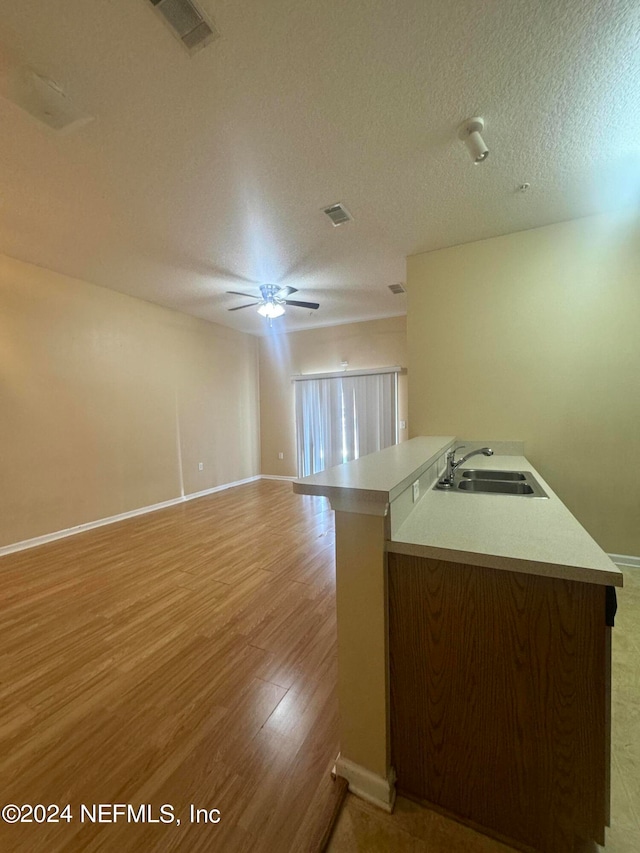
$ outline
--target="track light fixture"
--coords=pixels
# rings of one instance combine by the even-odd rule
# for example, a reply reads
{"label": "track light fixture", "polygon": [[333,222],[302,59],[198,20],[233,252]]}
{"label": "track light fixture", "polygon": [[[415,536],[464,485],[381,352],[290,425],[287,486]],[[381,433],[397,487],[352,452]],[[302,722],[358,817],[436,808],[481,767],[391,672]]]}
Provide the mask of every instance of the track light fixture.
{"label": "track light fixture", "polygon": [[465,144],[473,161],[476,165],[485,161],[489,153],[489,151],[480,133],[484,130],[484,120],[480,117],[474,117],[463,122],[458,129],[458,136]]}

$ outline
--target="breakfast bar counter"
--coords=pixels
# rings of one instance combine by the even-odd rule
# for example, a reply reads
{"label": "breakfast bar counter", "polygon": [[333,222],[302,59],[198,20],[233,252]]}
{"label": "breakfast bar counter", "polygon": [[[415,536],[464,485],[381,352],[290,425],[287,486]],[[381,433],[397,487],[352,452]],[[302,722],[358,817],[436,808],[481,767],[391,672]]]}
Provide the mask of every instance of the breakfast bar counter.
{"label": "breakfast bar counter", "polygon": [[[616,606],[615,588],[622,585],[623,575],[525,458],[521,442],[495,443],[493,456],[475,456],[456,470],[455,487],[445,491],[433,487],[445,472],[447,453],[456,443],[453,437],[421,437],[294,483],[295,492],[327,496],[336,512],[336,579],[341,753],[335,771],[348,779],[351,791],[391,811],[396,790],[520,849],[545,853],[572,853],[579,842],[603,842],[609,813],[611,635]],[[510,479],[508,473],[539,485],[542,491],[512,486],[513,494],[493,493],[487,479]],[[468,451],[481,446],[480,442],[465,442]],[[510,488],[497,482],[499,492]]]}

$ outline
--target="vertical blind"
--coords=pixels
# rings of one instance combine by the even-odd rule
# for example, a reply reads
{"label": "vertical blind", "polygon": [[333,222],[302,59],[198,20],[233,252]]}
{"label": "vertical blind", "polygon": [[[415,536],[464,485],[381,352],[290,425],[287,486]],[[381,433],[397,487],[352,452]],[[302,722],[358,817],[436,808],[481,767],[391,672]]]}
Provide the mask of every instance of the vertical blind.
{"label": "vertical blind", "polygon": [[382,449],[397,442],[397,372],[386,372],[373,374],[297,380],[295,384],[295,393],[298,475],[303,477]]}

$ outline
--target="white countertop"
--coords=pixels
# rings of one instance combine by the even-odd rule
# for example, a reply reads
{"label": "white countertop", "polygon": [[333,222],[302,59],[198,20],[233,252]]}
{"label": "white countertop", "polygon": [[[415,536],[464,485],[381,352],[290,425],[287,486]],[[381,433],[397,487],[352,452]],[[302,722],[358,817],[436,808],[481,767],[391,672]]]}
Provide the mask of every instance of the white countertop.
{"label": "white countertop", "polygon": [[[463,468],[531,471],[548,495],[548,499],[494,494],[448,492],[428,488],[387,544],[388,551],[539,575],[622,587],[623,574],[570,512],[525,457],[512,455],[474,456]],[[431,436],[417,438],[294,482],[294,492],[327,496],[335,509],[384,515],[388,506],[455,441],[453,437]]]}
{"label": "white countertop", "polygon": [[623,574],[576,519],[524,456],[475,456],[463,468],[531,471],[548,495],[548,499],[494,494],[464,493],[428,489],[387,546],[388,551],[536,574],[607,585],[622,586]]}
{"label": "white countertop", "polygon": [[298,493],[326,496],[332,500],[370,502],[384,507],[393,500],[434,461],[445,450],[454,442],[454,437],[448,436],[418,437],[350,462],[333,467],[314,475],[294,481],[293,490]]}

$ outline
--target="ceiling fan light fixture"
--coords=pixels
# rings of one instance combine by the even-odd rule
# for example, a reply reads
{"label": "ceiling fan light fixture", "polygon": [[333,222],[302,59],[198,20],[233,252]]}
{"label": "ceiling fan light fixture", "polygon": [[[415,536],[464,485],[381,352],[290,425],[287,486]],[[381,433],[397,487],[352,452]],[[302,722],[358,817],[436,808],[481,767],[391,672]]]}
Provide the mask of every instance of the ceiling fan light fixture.
{"label": "ceiling fan light fixture", "polygon": [[269,319],[274,319],[285,314],[285,309],[283,305],[273,302],[268,301],[258,306],[257,310],[260,315]]}
{"label": "ceiling fan light fixture", "polygon": [[260,296],[237,291],[227,291],[229,295],[242,296],[256,301],[228,308],[229,311],[236,311],[257,306],[258,313],[269,321],[269,325],[275,319],[285,314],[286,307],[290,306],[315,310],[319,308],[319,303],[290,299],[288,297],[298,292],[296,288],[288,285],[284,286],[271,284],[263,284],[259,286]]}

